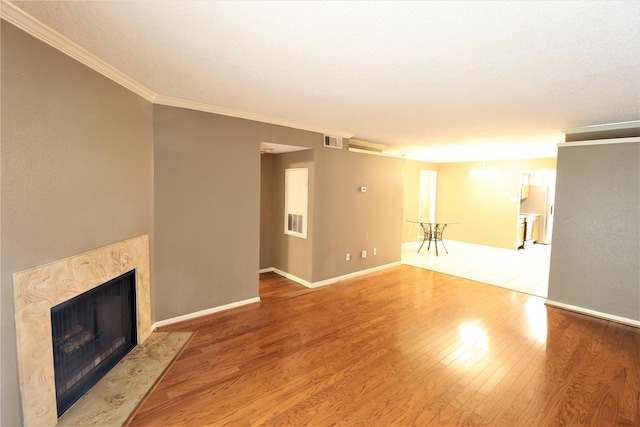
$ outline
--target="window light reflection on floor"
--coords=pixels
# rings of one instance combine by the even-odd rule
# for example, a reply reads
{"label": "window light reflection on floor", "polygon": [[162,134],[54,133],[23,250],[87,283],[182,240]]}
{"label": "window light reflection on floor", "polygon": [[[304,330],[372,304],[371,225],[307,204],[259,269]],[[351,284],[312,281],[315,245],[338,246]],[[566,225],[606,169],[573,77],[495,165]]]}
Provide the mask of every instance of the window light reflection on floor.
{"label": "window light reflection on floor", "polygon": [[547,312],[546,307],[542,301],[539,298],[529,297],[525,304],[527,316],[527,322],[532,338],[545,343],[547,336]]}
{"label": "window light reflection on floor", "polygon": [[489,339],[486,331],[480,325],[476,320],[471,322],[465,322],[461,323],[458,329],[460,340],[460,346],[455,349],[451,355],[452,361],[466,365],[474,365],[482,361],[489,353]]}

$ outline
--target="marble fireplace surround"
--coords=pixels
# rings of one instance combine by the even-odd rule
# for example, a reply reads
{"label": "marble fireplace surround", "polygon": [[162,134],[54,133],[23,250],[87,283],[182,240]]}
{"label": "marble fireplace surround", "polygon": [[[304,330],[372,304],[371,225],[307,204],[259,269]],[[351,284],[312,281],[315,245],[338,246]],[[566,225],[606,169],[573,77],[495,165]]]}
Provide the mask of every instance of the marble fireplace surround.
{"label": "marble fireplace surround", "polygon": [[137,319],[138,343],[143,343],[151,333],[150,279],[149,260],[149,239],[147,234],[17,273],[13,275],[14,289],[17,349],[24,425],[56,426],[57,418],[50,308],[94,288],[132,269],[136,271]]}

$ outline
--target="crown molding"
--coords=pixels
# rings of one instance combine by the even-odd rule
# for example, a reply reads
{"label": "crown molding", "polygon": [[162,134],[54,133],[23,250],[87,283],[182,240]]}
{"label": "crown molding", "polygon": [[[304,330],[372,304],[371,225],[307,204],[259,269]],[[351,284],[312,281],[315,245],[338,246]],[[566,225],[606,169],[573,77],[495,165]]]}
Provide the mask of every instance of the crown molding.
{"label": "crown molding", "polygon": [[568,134],[580,133],[595,132],[617,130],[636,128],[640,127],[640,119],[631,121],[612,123],[593,125],[587,126],[568,129],[563,130],[563,133]]}
{"label": "crown molding", "polygon": [[257,114],[167,96],[158,94],[146,87],[53,29],[21,10],[7,0],[0,0],[0,18],[14,25],[34,37],[40,40],[115,82],[137,94],[143,98],[155,104],[178,107],[261,122],[347,138],[351,138],[352,134],[344,131],[332,130],[308,124]]}
{"label": "crown molding", "polygon": [[352,134],[344,131],[332,130],[304,123],[277,118],[259,114],[246,112],[199,102],[161,95],[157,95],[154,101],[155,104],[182,108],[217,114],[276,125],[292,128],[347,138],[351,138]]}
{"label": "crown molding", "polygon": [[573,142],[567,142],[557,143],[558,148],[564,148],[580,146],[597,145],[619,144],[628,143],[640,143],[640,137],[628,137],[626,138],[614,138],[594,140],[577,141]]}
{"label": "crown molding", "polygon": [[146,99],[152,102],[157,97],[155,93],[96,56],[59,33],[5,0],[1,0],[0,9],[0,17],[24,31],[101,74]]}

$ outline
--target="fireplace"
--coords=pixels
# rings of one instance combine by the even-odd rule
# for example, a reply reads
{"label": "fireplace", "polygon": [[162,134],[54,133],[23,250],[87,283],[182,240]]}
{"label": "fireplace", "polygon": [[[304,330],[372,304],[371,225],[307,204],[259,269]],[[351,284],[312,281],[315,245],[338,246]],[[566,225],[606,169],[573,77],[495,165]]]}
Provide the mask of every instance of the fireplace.
{"label": "fireplace", "polygon": [[132,270],[95,288],[51,308],[51,317],[54,370],[57,407],[57,415],[60,416],[131,350],[136,344],[135,271]]}
{"label": "fireplace", "polygon": [[[52,309],[74,299],[130,272],[134,277],[135,298],[131,304],[136,314],[132,317],[137,330],[132,332],[134,343],[142,344],[151,335],[151,317],[149,261],[149,240],[147,235],[143,235],[27,270],[14,273],[14,297],[19,374],[24,425],[55,426],[58,420],[56,375],[54,371],[54,348],[52,336],[53,326]],[[83,328],[91,329],[91,325],[82,325]],[[115,328],[117,321],[109,326]],[[98,317],[106,316],[103,311]],[[111,318],[111,311],[106,310]]]}

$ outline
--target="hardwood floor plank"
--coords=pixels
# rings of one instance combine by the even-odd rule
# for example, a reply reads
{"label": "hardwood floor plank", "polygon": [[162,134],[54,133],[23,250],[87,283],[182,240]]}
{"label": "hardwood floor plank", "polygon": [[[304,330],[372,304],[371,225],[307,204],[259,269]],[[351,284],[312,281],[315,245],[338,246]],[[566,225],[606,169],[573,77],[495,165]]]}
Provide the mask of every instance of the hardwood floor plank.
{"label": "hardwood floor plank", "polygon": [[640,425],[640,330],[544,306],[543,299],[418,268],[401,266],[311,290],[272,273],[261,274],[261,302],[162,328],[198,332],[128,424],[132,426],[287,425]]}

